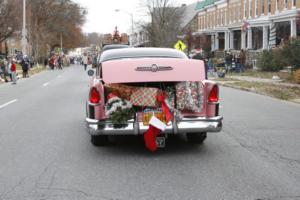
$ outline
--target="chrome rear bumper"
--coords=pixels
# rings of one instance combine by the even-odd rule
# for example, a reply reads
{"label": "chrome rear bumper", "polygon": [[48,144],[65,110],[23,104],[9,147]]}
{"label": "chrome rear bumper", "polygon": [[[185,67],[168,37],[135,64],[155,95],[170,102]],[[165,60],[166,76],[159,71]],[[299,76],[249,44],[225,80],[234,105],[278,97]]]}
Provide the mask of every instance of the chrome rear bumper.
{"label": "chrome rear bumper", "polygon": [[[218,117],[207,118],[203,117],[189,118],[184,118],[180,120],[174,120],[169,123],[164,133],[173,134],[193,133],[206,132],[220,132],[222,128],[222,122],[223,116],[216,116]],[[86,118],[86,124],[89,134],[94,135],[135,135],[144,134],[148,130],[149,126],[145,126],[142,122],[135,121],[134,119],[128,121],[128,125],[122,128],[118,128],[114,127],[110,121],[106,120],[97,120]]]}

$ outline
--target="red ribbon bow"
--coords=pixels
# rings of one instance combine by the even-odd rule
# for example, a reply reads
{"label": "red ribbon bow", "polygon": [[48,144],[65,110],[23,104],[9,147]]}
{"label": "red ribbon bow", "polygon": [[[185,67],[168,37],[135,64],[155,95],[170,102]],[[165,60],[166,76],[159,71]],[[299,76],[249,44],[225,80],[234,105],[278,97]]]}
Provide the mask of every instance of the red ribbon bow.
{"label": "red ribbon bow", "polygon": [[173,119],[173,117],[168,106],[166,102],[166,95],[163,93],[157,95],[157,100],[159,104],[161,104],[162,111],[165,115],[166,117],[166,121],[167,123]]}

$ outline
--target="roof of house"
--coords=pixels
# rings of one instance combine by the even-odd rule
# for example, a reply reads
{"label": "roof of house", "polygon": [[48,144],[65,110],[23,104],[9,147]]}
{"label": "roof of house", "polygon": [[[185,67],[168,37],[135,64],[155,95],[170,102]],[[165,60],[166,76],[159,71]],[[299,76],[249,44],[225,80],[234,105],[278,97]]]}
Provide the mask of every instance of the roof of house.
{"label": "roof of house", "polygon": [[204,1],[199,1],[197,4],[195,9],[198,10],[210,5],[214,4],[216,2],[220,0],[202,0]]}
{"label": "roof of house", "polygon": [[186,6],[182,6],[182,9],[184,9],[184,14],[182,20],[182,27],[186,27],[195,16],[198,12],[196,9],[196,5],[199,3],[197,2],[191,4]]}

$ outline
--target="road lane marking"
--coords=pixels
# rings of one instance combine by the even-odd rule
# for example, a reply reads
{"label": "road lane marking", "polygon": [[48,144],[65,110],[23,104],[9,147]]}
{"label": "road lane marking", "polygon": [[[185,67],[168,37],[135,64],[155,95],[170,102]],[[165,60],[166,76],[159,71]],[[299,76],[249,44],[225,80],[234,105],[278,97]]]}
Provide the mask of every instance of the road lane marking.
{"label": "road lane marking", "polygon": [[8,102],[2,105],[0,105],[0,110],[9,105],[18,101],[19,100],[15,99],[13,100]]}
{"label": "road lane marking", "polygon": [[42,85],[45,87],[50,84],[49,83],[49,82],[47,82]]}

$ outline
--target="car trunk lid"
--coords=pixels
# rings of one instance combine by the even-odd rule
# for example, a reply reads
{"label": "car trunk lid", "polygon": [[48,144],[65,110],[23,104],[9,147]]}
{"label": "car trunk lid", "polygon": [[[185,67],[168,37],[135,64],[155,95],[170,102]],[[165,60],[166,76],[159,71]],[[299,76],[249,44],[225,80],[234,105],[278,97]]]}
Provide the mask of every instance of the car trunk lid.
{"label": "car trunk lid", "polygon": [[155,82],[171,82],[194,81],[201,81],[205,79],[205,70],[203,61],[197,60],[184,59],[172,58],[132,58],[130,59],[124,59],[107,61],[102,63],[102,75],[104,83],[122,83]]}

